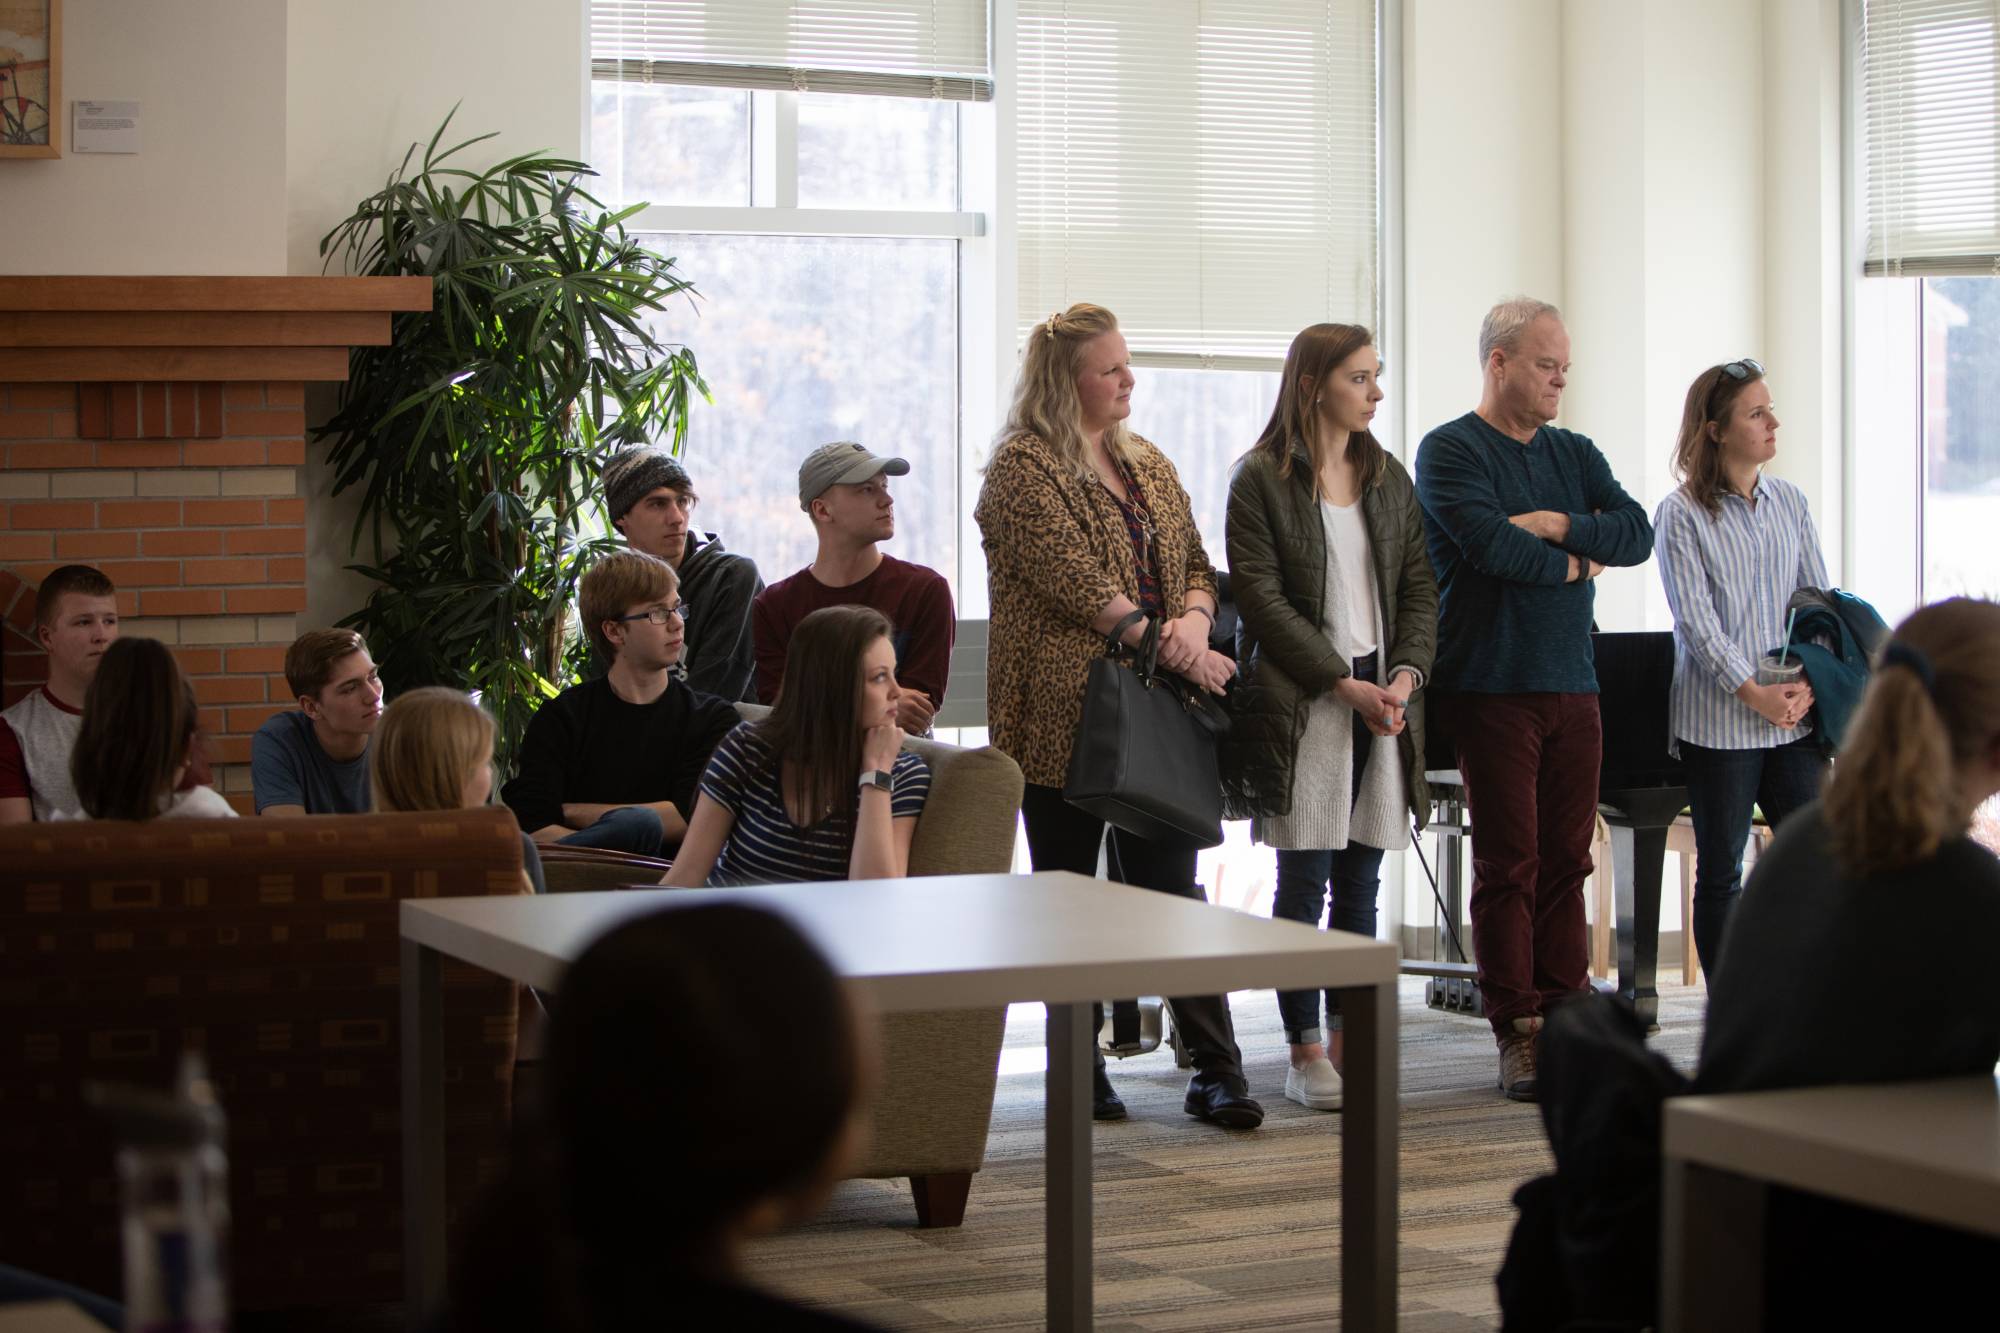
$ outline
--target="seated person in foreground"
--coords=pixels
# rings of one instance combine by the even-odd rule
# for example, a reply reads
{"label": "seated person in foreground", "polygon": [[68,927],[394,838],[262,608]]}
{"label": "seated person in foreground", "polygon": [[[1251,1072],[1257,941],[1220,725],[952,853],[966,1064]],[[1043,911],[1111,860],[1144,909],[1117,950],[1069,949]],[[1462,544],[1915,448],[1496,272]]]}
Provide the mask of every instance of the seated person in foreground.
{"label": "seated person in foreground", "polygon": [[[464,693],[447,687],[422,687],[403,694],[386,708],[369,751],[371,790],[376,811],[440,811],[476,808],[488,805],[493,785],[493,755],[496,727],[491,717]],[[533,842],[524,832],[522,838],[525,887],[538,893],[545,890],[541,860]]]}
{"label": "seated person in foreground", "polygon": [[[869,1034],[823,955],[790,924],[772,914],[736,904],[706,904],[658,911],[616,927],[593,942],[569,968],[555,997],[544,1066],[549,1087],[540,1122],[521,1135],[510,1173],[475,1211],[452,1278],[443,1330],[576,1333],[655,1328],[719,1330],[858,1330],[866,1327],[835,1314],[792,1306],[748,1284],[742,1250],[748,1240],[810,1218],[856,1162],[867,1134],[865,1109],[877,1065]],[[782,1031],[790,1048],[784,1096],[740,1096],[768,1078],[769,1038]]]}
{"label": "seated person in foreground", "polygon": [[801,622],[791,640],[785,685],[768,717],[740,725],[721,742],[709,764],[686,840],[664,883],[682,887],[904,877],[916,824],[929,792],[931,772],[919,755],[903,751],[890,624],[880,613],[863,607],[841,606],[814,611]]}
{"label": "seated person in foreground", "polygon": [[[1714,1094],[1973,1076],[1991,1080],[2000,1051],[2000,1012],[1982,967],[1954,954],[1952,941],[2000,939],[2000,861],[1966,835],[1971,813],[2000,788],[2000,605],[1956,598],[1915,612],[1888,639],[1823,796],[1793,813],[1757,862],[1722,939],[1724,967],[1710,974],[1706,1028],[1692,1092]],[[1655,1322],[1661,1222],[1660,1099],[1690,1090],[1613,1001],[1587,998],[1559,1009],[1548,1026],[1546,1123],[1558,1169],[1516,1195],[1523,1212],[1499,1280],[1507,1329],[1636,1327]],[[1839,1203],[1827,1197],[1773,1187],[1762,1218],[1764,1287],[1740,1298],[1763,1303],[1766,1328],[1952,1328],[1987,1301],[2000,1242]]]}
{"label": "seated person in foreground", "polygon": [[1980,967],[1952,964],[1940,936],[1982,942],[2000,939],[2000,860],[1966,835],[1971,815],[2000,788],[2000,605],[1957,597],[1922,609],[1905,619],[1882,649],[1876,671],[1820,801],[1801,810],[1760,858],[1723,943],[1726,966],[1711,979],[1709,1010],[1696,1083],[1699,1092],[1725,1092],[1992,1073],[2000,1052],[2000,1008]]}
{"label": "seated person in foreground", "polygon": [[82,815],[70,779],[70,760],[80,728],[85,697],[106,648],[119,636],[119,621],[113,584],[97,568],[70,564],[52,571],[39,585],[34,608],[34,634],[49,657],[47,681],[0,714],[0,825]]}
{"label": "seated person in foreground", "polygon": [[155,639],[120,639],[107,648],[86,697],[83,722],[71,760],[71,776],[85,818],[145,821],[156,818],[234,818],[237,812],[211,786],[185,786],[183,780],[198,760],[197,710],[193,690],[169,649]]}
{"label": "seated person in foreground", "polygon": [[838,442],[818,448],[806,459],[799,472],[799,501],[817,531],[818,550],[812,565],[762,591],[753,604],[758,701],[771,704],[783,683],[789,640],[798,623],[813,611],[833,605],[863,605],[879,611],[897,628],[893,636],[899,685],[898,722],[907,733],[927,734],[945,695],[955,628],[949,584],[937,571],[881,553],[877,544],[894,536],[894,511],[887,478],[908,474],[909,464],[901,458],[879,458],[857,443]]}
{"label": "seated person in foreground", "polygon": [[[1985,943],[2000,938],[2000,860],[1966,835],[1972,814],[2000,788],[2000,605],[1958,597],[1920,609],[1900,624],[1877,658],[1876,670],[1821,799],[1789,819],[1757,864],[1722,941],[1723,967],[1714,976],[1694,1091],[1712,1093],[1969,1076],[1991,1079],[2000,1056],[2000,1008],[1982,964],[1954,956],[1952,940]],[[1765,1212],[1766,1311],[1770,1327],[1946,1328],[1987,1303],[2000,1242],[1778,1188]]]}
{"label": "seated person in foreground", "polygon": [[503,787],[503,799],[535,841],[608,849],[652,857],[683,838],[695,798],[695,788],[715,746],[741,719],[730,702],[689,689],[671,674],[683,643],[683,614],[675,571],[664,561],[636,550],[608,555],[584,575],[579,594],[584,627],[600,657],[612,664],[605,675],[573,686],[541,706],[530,721],[519,751],[516,776]]}
{"label": "seated person in foreground", "polygon": [[269,717],[252,738],[251,761],[254,805],[258,815],[358,814],[370,811],[367,750],[382,711],[383,691],[379,673],[360,635],[347,628],[312,630],[296,639],[286,652],[284,674],[299,708]]}

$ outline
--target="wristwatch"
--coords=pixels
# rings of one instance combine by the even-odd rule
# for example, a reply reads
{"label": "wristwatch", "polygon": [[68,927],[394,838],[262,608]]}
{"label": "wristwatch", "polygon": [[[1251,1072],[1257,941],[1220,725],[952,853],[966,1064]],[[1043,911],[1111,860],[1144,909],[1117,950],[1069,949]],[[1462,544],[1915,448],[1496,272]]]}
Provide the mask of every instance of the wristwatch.
{"label": "wristwatch", "polygon": [[892,782],[890,773],[878,769],[863,772],[859,777],[858,782],[859,789],[863,791],[873,788],[887,793],[892,791]]}

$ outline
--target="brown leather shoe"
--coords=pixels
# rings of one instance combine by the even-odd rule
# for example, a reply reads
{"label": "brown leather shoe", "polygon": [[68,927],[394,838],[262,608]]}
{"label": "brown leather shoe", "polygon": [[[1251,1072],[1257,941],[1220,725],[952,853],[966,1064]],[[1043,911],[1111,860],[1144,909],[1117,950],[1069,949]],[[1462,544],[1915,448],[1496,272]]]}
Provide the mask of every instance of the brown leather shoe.
{"label": "brown leather shoe", "polygon": [[1513,1019],[1509,1031],[1497,1035],[1499,1050],[1499,1087],[1506,1097],[1514,1101],[1529,1102],[1537,1101],[1537,1043],[1543,1020],[1537,1016]]}

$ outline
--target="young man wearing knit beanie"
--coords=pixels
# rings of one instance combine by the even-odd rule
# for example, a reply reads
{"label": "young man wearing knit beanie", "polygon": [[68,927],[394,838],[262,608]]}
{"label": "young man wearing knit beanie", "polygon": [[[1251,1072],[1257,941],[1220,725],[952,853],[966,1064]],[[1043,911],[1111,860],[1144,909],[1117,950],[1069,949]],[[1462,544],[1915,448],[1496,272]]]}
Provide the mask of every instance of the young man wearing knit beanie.
{"label": "young man wearing knit beanie", "polygon": [[678,573],[681,602],[687,609],[685,649],[680,663],[688,687],[732,701],[753,699],[752,603],[765,586],[752,559],[725,550],[716,534],[694,530],[691,518],[699,500],[687,470],[665,450],[649,446],[622,451],[607,462],[601,474],[609,520],[634,549],[666,561]]}

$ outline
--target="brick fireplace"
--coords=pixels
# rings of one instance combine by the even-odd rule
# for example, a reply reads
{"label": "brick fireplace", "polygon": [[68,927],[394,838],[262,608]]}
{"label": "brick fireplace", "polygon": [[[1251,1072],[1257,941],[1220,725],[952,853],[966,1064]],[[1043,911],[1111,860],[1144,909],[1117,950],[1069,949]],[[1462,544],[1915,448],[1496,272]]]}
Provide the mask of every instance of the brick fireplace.
{"label": "brick fireplace", "polygon": [[150,636],[171,645],[194,684],[216,784],[242,812],[249,812],[249,737],[270,714],[293,705],[282,675],[283,650],[297,634],[306,596],[306,514],[298,477],[307,450],[303,384],[345,379],[352,346],[387,344],[393,311],[430,309],[427,278],[0,278],[0,679],[0,700],[9,705],[45,678],[45,664],[31,627],[35,587],[56,565],[79,562],[98,566],[117,584],[123,634]]}

